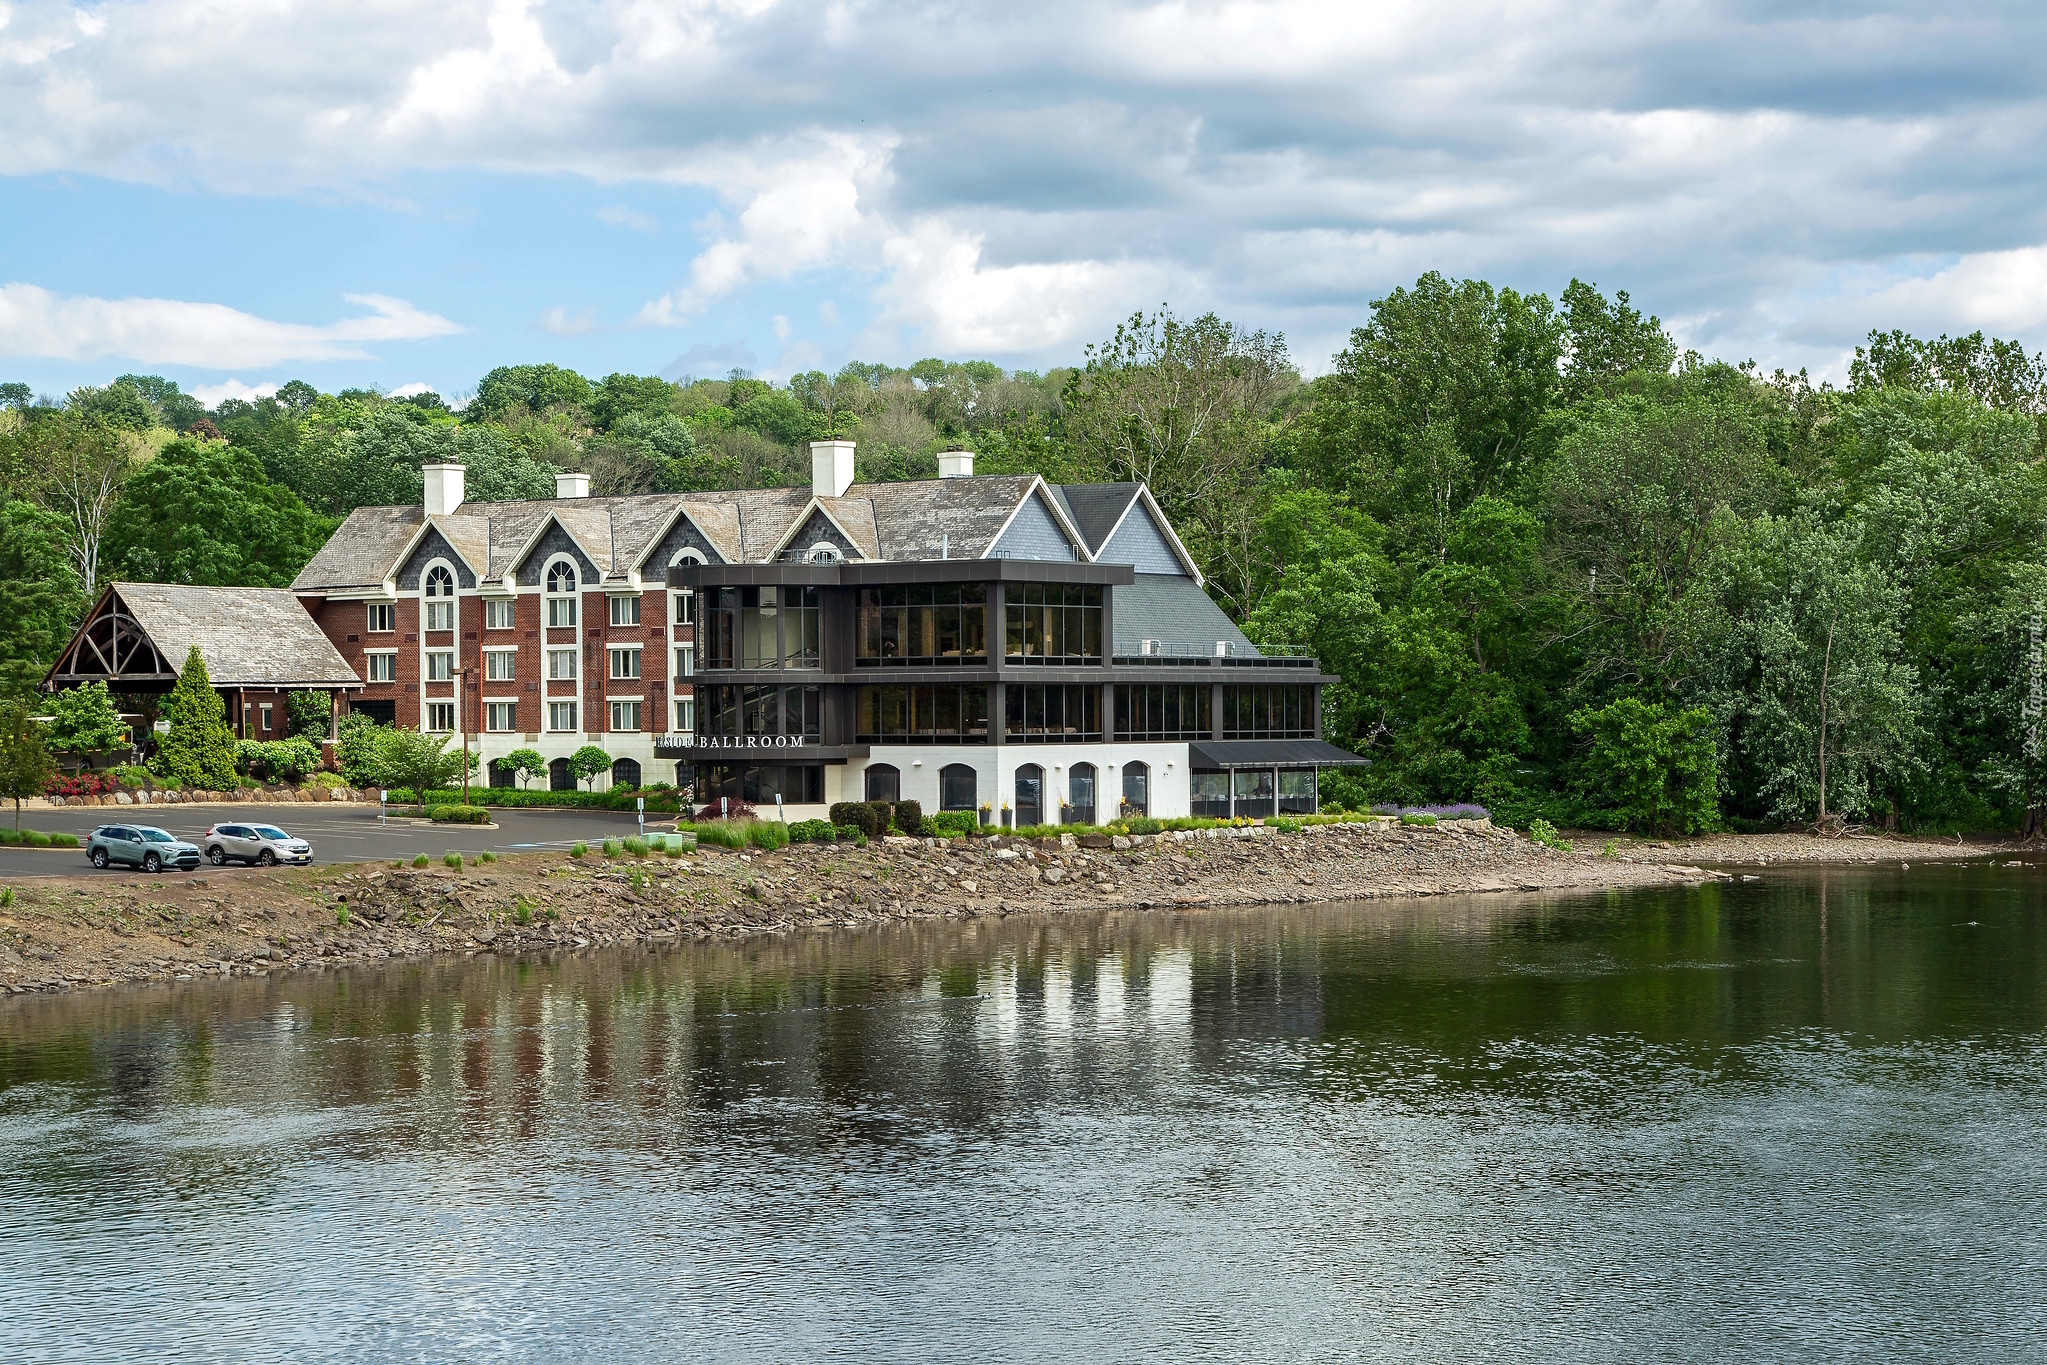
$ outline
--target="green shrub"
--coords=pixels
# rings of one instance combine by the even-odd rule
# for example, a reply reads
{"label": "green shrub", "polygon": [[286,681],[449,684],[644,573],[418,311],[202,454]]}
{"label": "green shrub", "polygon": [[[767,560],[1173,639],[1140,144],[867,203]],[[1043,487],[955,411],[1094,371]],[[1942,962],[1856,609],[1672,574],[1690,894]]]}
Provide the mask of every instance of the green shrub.
{"label": "green shrub", "polygon": [[1434,827],[1438,822],[1435,816],[1427,814],[1409,814],[1400,816],[1400,823],[1405,826],[1422,827]]}
{"label": "green shrub", "polygon": [[336,922],[338,927],[346,927],[348,922],[349,914],[347,906],[343,904],[336,907]]}
{"label": "green shrub", "polygon": [[846,802],[832,805],[829,810],[831,822],[836,826],[850,826],[871,837],[878,837],[887,832],[893,818],[893,808],[888,802]]}
{"label": "green shrub", "polygon": [[348,785],[340,774],[324,769],[311,774],[303,784],[307,788],[327,790],[334,790]]}
{"label": "green shrub", "polygon": [[0,889],[0,908],[12,907],[16,901],[16,893],[12,887]]}
{"label": "green shrub", "polygon": [[614,838],[606,838],[602,841],[601,850],[604,856],[608,858],[615,858],[621,853],[622,849],[620,842]]}
{"label": "green shrub", "polygon": [[491,864],[497,861],[496,855],[492,852],[488,851],[483,851],[478,855],[477,860],[479,864]]}
{"label": "green shrub", "polygon": [[527,925],[532,921],[534,910],[534,904],[522,895],[518,895],[515,899],[512,917],[517,925],[523,926]]}
{"label": "green shrub", "polygon": [[461,853],[452,851],[444,855],[443,863],[447,866],[458,871],[463,865],[463,859]]}
{"label": "green shrub", "polygon": [[475,806],[439,805],[431,808],[430,817],[434,822],[482,825],[491,822],[489,809]]}
{"label": "green shrub", "polygon": [[46,848],[53,846],[53,840],[50,834],[33,830],[25,830],[22,835],[23,843],[33,847]]}
{"label": "green shrub", "polygon": [[1573,731],[1591,740],[1590,751],[1580,763],[1584,805],[1614,813],[1623,829],[1692,834],[1717,827],[1719,797],[1715,724],[1711,712],[1703,708],[1678,710],[1665,703],[1623,697],[1598,710],[1582,707],[1569,718]]}
{"label": "green shrub", "polygon": [[9,846],[18,845],[22,839],[22,834],[11,826],[0,827],[0,846]]}
{"label": "green shrub", "polygon": [[1569,842],[1561,838],[1553,825],[1545,819],[1538,818],[1529,823],[1528,836],[1531,841],[1559,851],[1570,851],[1571,847]]}
{"label": "green shrub", "polygon": [[1619,858],[1618,847],[1618,840],[1609,838],[1605,843],[1601,856],[1606,859],[1613,860]]}
{"label": "green shrub", "polygon": [[59,832],[49,835],[51,846],[62,848],[76,848],[81,846],[78,836],[69,833]]}
{"label": "green shrub", "polygon": [[745,834],[740,826],[732,822],[716,821],[677,827],[694,833],[700,845],[708,845],[733,849],[741,849],[747,846]]}
{"label": "green shrub", "polygon": [[425,868],[429,862],[428,856],[423,853],[419,853],[412,861],[411,865],[415,868]]}
{"label": "green shrub", "polygon": [[780,822],[766,821],[753,821],[745,825],[745,841],[749,846],[765,851],[774,851],[785,847],[790,843],[789,828]]}
{"label": "green shrub", "polygon": [[152,776],[146,767],[136,764],[122,764],[109,769],[106,773],[123,787],[132,789],[145,787],[151,782]]}
{"label": "green shrub", "polygon": [[1165,822],[1159,819],[1147,816],[1134,816],[1112,822],[1110,826],[1112,830],[1126,834],[1155,834],[1163,831],[1166,827]]}
{"label": "green shrub", "polygon": [[621,841],[624,852],[636,858],[645,858],[649,852],[649,845],[645,840],[635,836],[630,836]]}
{"label": "green shrub", "polygon": [[916,836],[923,834],[923,815],[920,803],[912,798],[897,802],[893,814],[894,827],[907,835]]}
{"label": "green shrub", "polygon": [[588,852],[588,845],[582,841],[576,841],[569,850],[569,857],[576,859],[580,859],[586,856]]}
{"label": "green shrub", "polygon": [[837,828],[831,821],[814,819],[797,822],[787,827],[791,843],[823,843],[834,842],[838,837]]}
{"label": "green shrub", "polygon": [[924,817],[922,823],[922,832],[933,837],[960,838],[975,834],[980,827],[976,813],[968,811],[951,811]]}

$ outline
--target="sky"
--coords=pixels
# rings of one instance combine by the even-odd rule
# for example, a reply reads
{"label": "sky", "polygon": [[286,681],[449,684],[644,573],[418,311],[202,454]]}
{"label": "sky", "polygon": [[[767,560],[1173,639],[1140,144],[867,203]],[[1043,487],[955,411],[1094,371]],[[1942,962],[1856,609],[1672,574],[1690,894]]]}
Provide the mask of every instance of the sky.
{"label": "sky", "polygon": [[129,371],[167,375],[212,402],[285,382],[466,395],[492,366],[548,360],[584,371],[720,376],[737,367],[770,379],[850,361],[985,358],[1023,369],[1074,363],[1130,313],[1163,305],[1282,333],[1303,372],[1324,372],[1377,297],[1429,269],[1555,295],[1574,277],[1629,294],[1691,349],[1836,380],[1870,328],[2047,338],[2047,5],[1657,2],[1187,3],[900,4],[857,0],[345,0],[0,0],[0,376],[53,394]]}

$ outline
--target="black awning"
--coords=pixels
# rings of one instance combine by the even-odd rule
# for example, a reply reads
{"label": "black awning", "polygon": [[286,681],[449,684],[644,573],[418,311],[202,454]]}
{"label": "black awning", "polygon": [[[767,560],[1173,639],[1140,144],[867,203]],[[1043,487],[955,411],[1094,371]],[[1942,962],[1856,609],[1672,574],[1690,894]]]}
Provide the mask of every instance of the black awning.
{"label": "black awning", "polygon": [[1225,770],[1239,768],[1366,766],[1369,760],[1321,740],[1305,739],[1200,741],[1190,743],[1190,766],[1196,770]]}

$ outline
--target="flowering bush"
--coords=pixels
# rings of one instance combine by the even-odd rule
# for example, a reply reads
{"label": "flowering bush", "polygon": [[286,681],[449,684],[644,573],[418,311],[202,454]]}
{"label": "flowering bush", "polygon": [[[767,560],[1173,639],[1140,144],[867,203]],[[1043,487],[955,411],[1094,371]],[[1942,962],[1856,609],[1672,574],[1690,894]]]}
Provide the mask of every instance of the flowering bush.
{"label": "flowering bush", "polygon": [[87,772],[74,775],[55,775],[45,782],[44,795],[64,797],[97,796],[112,793],[118,789],[119,782],[111,773]]}

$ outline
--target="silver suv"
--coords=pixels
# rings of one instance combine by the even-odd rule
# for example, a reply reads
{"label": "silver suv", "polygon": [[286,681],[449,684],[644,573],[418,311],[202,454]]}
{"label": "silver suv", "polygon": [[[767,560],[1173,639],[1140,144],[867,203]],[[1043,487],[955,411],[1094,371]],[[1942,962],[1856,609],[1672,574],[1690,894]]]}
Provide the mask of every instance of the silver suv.
{"label": "silver suv", "polygon": [[181,841],[159,827],[116,825],[95,828],[87,838],[85,852],[94,868],[104,869],[114,864],[126,864],[155,874],[170,866],[189,871],[199,866],[200,852],[195,845]]}
{"label": "silver suv", "polygon": [[309,864],[313,858],[310,844],[272,825],[228,823],[213,825],[200,837],[207,859],[216,866],[222,866],[233,860],[271,867],[280,863]]}

